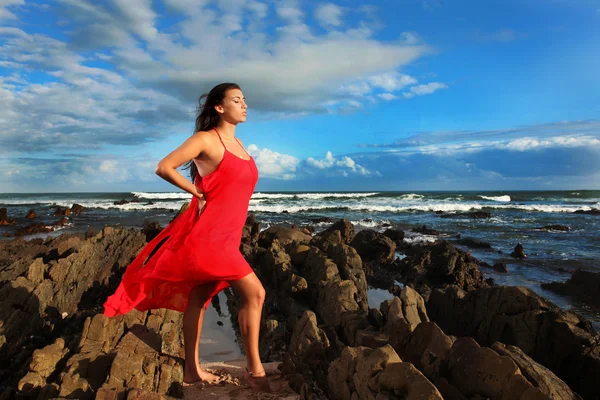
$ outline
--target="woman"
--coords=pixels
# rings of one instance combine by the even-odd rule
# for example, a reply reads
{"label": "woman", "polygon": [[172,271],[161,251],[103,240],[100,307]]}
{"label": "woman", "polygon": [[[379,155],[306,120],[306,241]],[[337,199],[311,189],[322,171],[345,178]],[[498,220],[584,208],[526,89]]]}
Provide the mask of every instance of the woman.
{"label": "woman", "polygon": [[[190,207],[169,224],[157,237],[147,244],[125,272],[119,287],[106,301],[104,314],[108,316],[123,314],[134,308],[141,311],[157,308],[167,308],[184,312],[183,325],[185,354],[184,385],[195,385],[204,381],[217,382],[220,378],[200,368],[197,349],[199,344],[204,312],[213,297],[228,286],[232,286],[243,299],[238,318],[247,358],[245,377],[254,390],[271,391],[260,359],[258,347],[260,321],[265,292],[261,283],[239,250],[243,228],[247,215],[249,201],[258,179],[258,171],[253,159],[244,149],[243,144],[234,136],[237,124],[245,121],[247,108],[243,94],[238,84],[224,83],[213,88],[208,94],[200,97],[200,113],[196,120],[195,134],[157,164],[156,172],[159,176],[193,196]],[[191,174],[191,183],[175,169],[187,162]]]}

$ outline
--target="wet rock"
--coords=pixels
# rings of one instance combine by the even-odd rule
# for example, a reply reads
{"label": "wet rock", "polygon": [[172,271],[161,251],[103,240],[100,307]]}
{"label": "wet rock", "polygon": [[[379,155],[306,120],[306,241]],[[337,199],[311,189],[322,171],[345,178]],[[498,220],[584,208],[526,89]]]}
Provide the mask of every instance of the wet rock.
{"label": "wet rock", "polygon": [[579,214],[596,215],[600,215],[600,209],[594,208],[590,209],[592,210],[578,210],[574,211],[574,214]]}
{"label": "wet rock", "polygon": [[576,297],[596,305],[600,305],[600,299],[598,295],[600,292],[600,273],[591,272],[578,269],[572,275],[565,283],[560,282],[542,283],[540,287],[561,294]]}
{"label": "wet rock", "polygon": [[69,224],[69,220],[65,217],[62,217],[62,218],[53,224],[56,227],[63,227]]}
{"label": "wet rock", "polygon": [[489,286],[479,268],[479,261],[470,255],[460,250],[447,241],[441,241],[423,246],[420,250],[398,262],[398,268],[400,272],[399,279],[407,284],[414,284],[416,290],[427,300],[431,288],[444,287],[450,285],[455,285],[465,290],[472,290],[476,288]]}
{"label": "wet rock", "polygon": [[436,236],[440,235],[440,232],[433,229],[428,228],[426,225],[421,225],[423,226],[411,229],[411,231],[419,233],[428,235],[432,235]]}
{"label": "wet rock", "polygon": [[7,209],[5,208],[0,208],[0,225],[12,225],[16,223],[16,221],[15,220],[8,217],[7,214]]}
{"label": "wet rock", "polygon": [[[31,219],[37,218],[37,215],[33,209],[32,209],[31,210],[30,209],[24,218]],[[1,216],[0,218],[1,220]]]}
{"label": "wet rock", "polygon": [[314,218],[310,220],[313,223],[329,223],[334,221],[334,219],[330,217],[317,217],[319,218]]}
{"label": "wet rock", "polygon": [[72,209],[59,206],[56,206],[55,209],[54,216],[67,216],[71,214],[71,210]]}
{"label": "wet rock", "polygon": [[500,262],[496,263],[492,267],[495,271],[504,273],[508,272],[508,271],[506,263]]}
{"label": "wet rock", "polygon": [[120,199],[122,200],[115,201],[114,200],[113,205],[122,205],[130,203],[129,201],[125,199]]}
{"label": "wet rock", "polygon": [[50,232],[54,230],[53,228],[43,223],[34,223],[19,229],[13,234],[16,236],[24,236],[39,233],[45,233]]}
{"label": "wet rock", "polygon": [[524,249],[521,243],[518,243],[515,247],[513,251],[510,255],[512,257],[517,258],[522,258],[520,259],[527,258],[527,257],[524,252]]}
{"label": "wet rock", "polygon": [[350,246],[356,250],[363,260],[368,261],[374,261],[380,264],[389,263],[394,260],[396,245],[394,241],[388,237],[373,230],[369,229],[366,229],[358,232],[350,243]]}
{"label": "wet rock", "polygon": [[550,231],[568,231],[571,229],[567,226],[561,225],[554,224],[556,225],[549,225],[537,228],[535,228],[539,230]]}
{"label": "wet rock", "polygon": [[487,242],[485,242],[475,238],[462,238],[457,241],[457,243],[473,248],[485,248],[490,249],[493,247]]}
{"label": "wet rock", "polygon": [[386,229],[382,234],[389,238],[396,243],[397,246],[401,244],[403,242],[405,235],[403,231],[394,229]]}
{"label": "wet rock", "polygon": [[71,208],[71,212],[75,214],[82,214],[80,213],[86,210],[86,208],[79,204],[75,203],[74,203]]}

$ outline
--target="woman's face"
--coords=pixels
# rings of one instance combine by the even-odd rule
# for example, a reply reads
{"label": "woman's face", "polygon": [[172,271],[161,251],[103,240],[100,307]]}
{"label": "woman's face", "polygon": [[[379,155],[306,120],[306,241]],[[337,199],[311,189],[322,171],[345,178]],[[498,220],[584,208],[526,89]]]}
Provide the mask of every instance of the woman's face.
{"label": "woman's face", "polygon": [[222,111],[221,116],[229,122],[233,123],[246,122],[246,114],[247,106],[245,102],[245,97],[240,89],[229,89],[226,93],[222,103],[220,106],[221,110],[217,109],[217,111]]}

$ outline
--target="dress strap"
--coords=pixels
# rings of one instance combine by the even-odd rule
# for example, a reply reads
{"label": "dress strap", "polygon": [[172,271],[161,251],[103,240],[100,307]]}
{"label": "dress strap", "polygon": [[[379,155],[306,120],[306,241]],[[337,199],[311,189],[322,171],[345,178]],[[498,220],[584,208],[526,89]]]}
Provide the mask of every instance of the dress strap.
{"label": "dress strap", "polygon": [[217,129],[215,128],[213,128],[217,134],[225,150],[227,150],[227,149]]}
{"label": "dress strap", "polygon": [[237,142],[238,142],[240,146],[244,151],[248,157],[251,157],[247,152],[240,141],[236,138],[235,138]]}

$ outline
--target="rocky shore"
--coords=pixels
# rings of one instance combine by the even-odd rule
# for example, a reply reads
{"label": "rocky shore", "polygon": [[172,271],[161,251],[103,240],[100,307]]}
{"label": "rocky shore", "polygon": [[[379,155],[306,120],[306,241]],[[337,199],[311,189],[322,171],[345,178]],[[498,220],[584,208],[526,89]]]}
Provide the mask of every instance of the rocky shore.
{"label": "rocky shore", "polygon": [[[341,219],[317,235],[310,226],[272,226],[264,231],[251,214],[246,224],[240,249],[267,289],[260,341],[262,361],[273,363],[272,378],[279,384],[274,395],[257,397],[235,377],[233,362],[223,367],[232,377],[229,382],[200,389],[182,387],[182,313],[162,309],[111,318],[102,316],[102,303],[115,289],[126,266],[161,227],[148,222],[143,230],[106,227],[101,231],[26,241],[20,238],[0,243],[0,400],[69,398],[88,399],[243,398],[361,399],[600,399],[600,336],[588,321],[574,312],[565,311],[525,287],[497,286],[480,271],[481,262],[446,241],[413,245],[404,242],[404,232],[390,229],[382,233],[370,230],[355,232],[353,224]],[[375,308],[368,303],[368,287],[390,289],[390,298]],[[593,291],[590,277],[579,274],[558,290],[566,290],[580,284]],[[232,320],[236,321],[237,298],[227,289],[228,305]],[[407,256],[401,259],[394,256],[398,250]]]}

